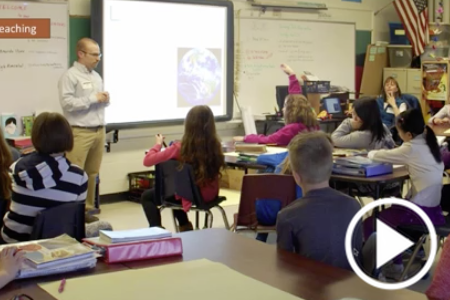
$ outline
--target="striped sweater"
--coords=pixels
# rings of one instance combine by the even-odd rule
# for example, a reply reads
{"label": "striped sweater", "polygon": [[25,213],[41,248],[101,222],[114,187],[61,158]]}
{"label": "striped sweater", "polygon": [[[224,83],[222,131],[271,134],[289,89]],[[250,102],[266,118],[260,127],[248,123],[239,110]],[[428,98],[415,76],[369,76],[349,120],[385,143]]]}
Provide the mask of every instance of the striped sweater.
{"label": "striped sweater", "polygon": [[11,166],[12,177],[13,181],[12,187],[13,191],[10,208],[9,212],[4,216],[4,225],[1,231],[1,237],[7,243],[12,243],[29,240],[33,227],[34,222],[37,215],[40,211],[60,205],[64,203],[76,201],[85,201],[87,190],[87,184],[88,178],[85,172],[77,166],[72,164],[66,159],[64,155],[56,155],[52,156],[33,153],[20,159]]}

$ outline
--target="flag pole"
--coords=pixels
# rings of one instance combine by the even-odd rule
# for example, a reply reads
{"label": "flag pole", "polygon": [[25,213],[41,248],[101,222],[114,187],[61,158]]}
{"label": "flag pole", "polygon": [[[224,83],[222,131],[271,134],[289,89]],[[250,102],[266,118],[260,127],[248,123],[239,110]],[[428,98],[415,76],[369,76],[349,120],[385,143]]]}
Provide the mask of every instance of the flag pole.
{"label": "flag pole", "polygon": [[381,8],[374,12],[374,16],[375,16],[382,11],[392,4],[393,4],[393,0],[392,2],[390,2]]}

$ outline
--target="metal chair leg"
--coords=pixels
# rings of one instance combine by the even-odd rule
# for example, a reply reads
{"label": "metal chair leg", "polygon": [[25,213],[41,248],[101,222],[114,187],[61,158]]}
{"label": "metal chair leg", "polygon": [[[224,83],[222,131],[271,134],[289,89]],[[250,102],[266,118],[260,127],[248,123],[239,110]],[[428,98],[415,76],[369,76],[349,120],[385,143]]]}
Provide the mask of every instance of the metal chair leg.
{"label": "metal chair leg", "polygon": [[204,225],[203,229],[209,228],[208,227],[209,215],[206,213],[205,214]]}
{"label": "metal chair leg", "polygon": [[195,223],[196,227],[194,228],[197,230],[199,230],[199,211],[195,211],[196,218]]}
{"label": "metal chair leg", "polygon": [[407,263],[407,264],[399,280],[399,282],[402,282],[406,277],[411,266],[421,247],[424,243],[427,237],[427,235],[425,234],[421,236],[421,237],[417,243],[412,254],[412,255]]}
{"label": "metal chair leg", "polygon": [[226,230],[230,230],[230,226],[228,221],[226,213],[224,209],[224,208],[219,205],[217,206],[216,206],[220,211],[222,215]]}
{"label": "metal chair leg", "polygon": [[175,230],[177,233],[180,232],[179,227],[177,223],[176,217],[175,216],[173,208],[172,210],[171,208],[172,212],[172,216]]}
{"label": "metal chair leg", "polygon": [[213,213],[212,215],[211,211],[208,210],[206,211],[205,212],[208,217],[209,221],[208,228],[212,228],[213,222]]}

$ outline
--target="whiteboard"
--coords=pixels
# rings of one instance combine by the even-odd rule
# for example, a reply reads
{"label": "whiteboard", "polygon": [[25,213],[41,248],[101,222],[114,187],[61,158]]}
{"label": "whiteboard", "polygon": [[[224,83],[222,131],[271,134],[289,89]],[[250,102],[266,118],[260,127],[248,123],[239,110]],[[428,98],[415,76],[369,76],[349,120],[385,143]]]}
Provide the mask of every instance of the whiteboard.
{"label": "whiteboard", "polygon": [[60,77],[68,68],[69,56],[68,47],[69,15],[67,2],[34,2],[0,1],[0,18],[51,18],[51,39],[0,39],[0,96],[1,100],[0,113],[14,114],[18,117],[31,115],[36,111],[41,111],[45,110],[61,112],[58,95],[57,84]]}
{"label": "whiteboard", "polygon": [[279,68],[280,64],[285,63],[289,65],[299,74],[308,71],[314,74],[321,80],[330,80],[332,85],[344,86],[353,92],[355,87],[355,64],[356,56],[355,51],[356,28],[354,23],[341,23],[297,20],[249,19],[238,19],[236,23],[236,66],[235,70],[236,92],[238,100],[241,105],[250,105],[254,114],[273,113],[276,102],[275,85],[288,85],[288,77]]}

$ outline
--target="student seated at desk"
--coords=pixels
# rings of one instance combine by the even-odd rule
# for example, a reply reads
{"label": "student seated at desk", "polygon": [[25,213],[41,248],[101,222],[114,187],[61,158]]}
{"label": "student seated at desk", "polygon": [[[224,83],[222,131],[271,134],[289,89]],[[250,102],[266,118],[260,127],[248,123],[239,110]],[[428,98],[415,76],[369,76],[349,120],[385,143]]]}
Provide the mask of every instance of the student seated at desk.
{"label": "student seated at desk", "polygon": [[[450,104],[445,104],[439,111],[439,112],[429,119],[428,124],[432,125],[445,126],[450,126]],[[447,141],[441,148],[441,154],[445,169],[450,169],[450,143],[447,137]]]}
{"label": "student seated at desk", "polygon": [[24,252],[19,250],[15,247],[5,247],[0,253],[0,289],[1,289],[10,282],[15,279],[17,275],[24,260]]}
{"label": "student seated at desk", "polygon": [[[37,214],[42,210],[70,202],[79,201],[85,201],[87,190],[87,175],[81,168],[72,164],[65,156],[65,152],[71,150],[73,146],[73,136],[71,128],[68,122],[61,114],[44,112],[35,119],[32,131],[32,142],[36,151],[21,158],[10,166],[12,174],[12,195],[9,209],[4,218],[4,224],[2,229],[0,242],[7,243],[15,243],[29,240]],[[112,229],[110,224],[100,221],[86,225],[86,237],[98,236],[99,229]],[[11,180],[6,180],[3,175],[2,187],[11,190]],[[2,146],[1,152],[6,151]],[[8,172],[4,168],[1,172]]]}
{"label": "student seated at desk", "polygon": [[390,149],[395,146],[392,136],[389,130],[382,122],[380,114],[377,108],[376,99],[364,97],[359,99],[354,102],[353,107],[352,118],[349,118],[343,121],[339,127],[332,133],[331,138],[335,146],[341,148],[364,149],[370,150],[386,148]]}
{"label": "student seated at desk", "polygon": [[310,105],[308,100],[302,95],[302,88],[293,70],[289,66],[282,64],[281,67],[284,72],[289,76],[289,95],[286,97],[283,109],[283,114],[286,125],[276,132],[268,136],[262,135],[251,134],[244,137],[234,137],[234,141],[238,142],[267,144],[275,144],[283,146],[288,145],[291,139],[300,132],[305,132],[320,129],[316,114]]}
{"label": "student seated at desk", "polygon": [[[296,182],[302,189],[304,195],[301,200],[296,200],[280,212],[277,219],[277,243],[279,248],[296,253],[300,255],[338,267],[351,270],[345,251],[345,238],[347,229],[352,219],[362,206],[353,198],[329,187],[329,182],[332,171],[333,161],[333,146],[329,136],[322,132],[312,132],[298,135],[292,140],[289,146],[289,155],[290,167]],[[362,246],[362,229],[359,224],[354,232],[353,247],[359,251]]]}
{"label": "student seated at desk", "polygon": [[[164,137],[160,135],[156,135],[156,144],[149,150],[144,158],[143,165],[149,167],[173,159],[192,165],[195,177],[204,201],[209,202],[213,200],[218,196],[219,190],[219,180],[222,168],[225,168],[225,159],[222,150],[222,146],[217,134],[215,125],[214,116],[210,108],[204,104],[191,108],[186,117],[184,132],[181,142],[175,142],[163,151],[161,151]],[[162,204],[157,202],[160,200],[155,198],[155,189],[151,189],[144,192],[141,197],[142,206],[148,220],[150,227],[161,227],[161,216],[158,205]],[[189,209],[191,203],[183,200],[182,202],[184,210],[174,210],[173,212],[178,221],[180,231],[188,231],[193,230],[192,222],[191,224],[186,213]],[[173,199],[166,199],[166,201],[173,201],[180,204],[178,197],[174,195]]]}
{"label": "student seated at desk", "polygon": [[395,117],[399,115],[402,112],[408,109],[417,108],[417,105],[419,105],[419,100],[415,96],[407,94],[402,94],[398,82],[392,77],[388,77],[385,81],[383,90],[381,96],[377,98],[377,102],[379,110],[381,114],[383,124],[385,124],[389,129],[395,125]]}
{"label": "student seated at desk", "polygon": [[[369,151],[368,157],[374,161],[395,164],[405,165],[409,173],[411,183],[410,200],[424,211],[429,217],[434,225],[442,225],[446,223],[440,206],[442,189],[442,180],[444,169],[440,153],[435,134],[430,127],[426,126],[420,110],[416,109],[412,109],[401,113],[397,119],[396,126],[400,136],[404,142],[399,148],[388,150]],[[398,206],[393,206],[384,210],[380,214],[379,219],[383,221],[393,228],[401,225],[422,224],[422,221],[412,212],[408,209]],[[389,278],[397,279],[404,270],[401,254],[393,260],[393,264],[385,270],[380,279]],[[374,231],[372,217],[368,217],[364,223],[365,238],[367,239]]]}

